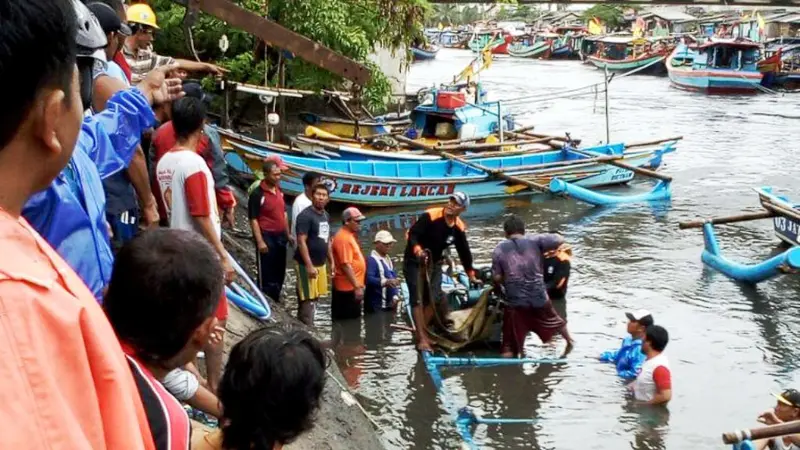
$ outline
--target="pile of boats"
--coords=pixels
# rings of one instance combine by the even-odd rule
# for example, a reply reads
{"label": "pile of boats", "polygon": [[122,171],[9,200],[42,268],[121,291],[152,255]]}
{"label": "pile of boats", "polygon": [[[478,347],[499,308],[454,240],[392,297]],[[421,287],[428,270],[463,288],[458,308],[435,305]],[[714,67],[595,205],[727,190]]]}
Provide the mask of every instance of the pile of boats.
{"label": "pile of boats", "polygon": [[[654,171],[661,165],[663,156],[675,150],[677,138],[630,144],[618,143],[582,148],[577,140],[534,132],[533,127],[517,127],[509,115],[501,115],[499,103],[487,101],[479,85],[468,84],[442,86],[421,93],[422,102],[406,117],[380,118],[363,121],[326,118],[310,114],[300,115],[308,124],[303,134],[294,137],[289,145],[259,141],[230,130],[219,129],[229,166],[236,176],[253,179],[259,172],[264,158],[278,153],[291,169],[283,176],[282,189],[289,195],[298,195],[303,191],[302,176],[310,171],[321,172],[329,184],[332,200],[341,203],[369,206],[387,206],[418,205],[445,202],[454,191],[464,191],[476,200],[536,194],[560,194],[596,205],[603,205],[670,198],[670,177]],[[592,190],[598,187],[628,183],[636,174],[660,181],[651,191],[629,195],[615,195]]]}

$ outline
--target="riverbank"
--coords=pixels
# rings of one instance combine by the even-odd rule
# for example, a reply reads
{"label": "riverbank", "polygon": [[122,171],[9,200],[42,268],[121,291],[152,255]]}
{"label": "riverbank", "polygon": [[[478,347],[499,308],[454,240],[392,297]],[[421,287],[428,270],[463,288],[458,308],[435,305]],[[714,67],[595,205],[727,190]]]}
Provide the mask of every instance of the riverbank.
{"label": "riverbank", "polygon": [[[354,449],[376,449],[383,448],[374,427],[357,405],[348,403],[349,392],[343,391],[342,386],[348,386],[329,350],[330,365],[320,407],[316,417],[314,428],[285,449],[316,449],[345,450]],[[296,320],[293,312],[289,312],[281,305],[270,301],[273,321],[261,322],[244,313],[232,304],[226,327],[224,361],[227,362],[228,355],[232,347],[253,330],[264,327],[276,330],[303,329],[310,332],[322,341],[319,333]],[[251,276],[255,280],[256,264],[253,246],[249,239],[237,237],[226,233],[224,243],[228,250]],[[237,194],[237,223],[239,228],[244,229],[243,224],[247,224],[245,207],[247,202],[240,190]],[[290,286],[288,276],[286,286]]]}

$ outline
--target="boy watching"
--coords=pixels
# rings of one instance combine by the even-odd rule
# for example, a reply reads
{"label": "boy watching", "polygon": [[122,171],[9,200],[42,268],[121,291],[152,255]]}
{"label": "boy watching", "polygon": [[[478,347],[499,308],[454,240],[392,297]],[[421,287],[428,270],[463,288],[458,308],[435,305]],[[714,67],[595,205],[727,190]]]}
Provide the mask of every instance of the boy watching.
{"label": "boy watching", "polygon": [[188,417],[182,406],[160,383],[172,370],[183,366],[192,360],[198,351],[206,345],[217,324],[214,314],[223,292],[222,265],[213,248],[199,235],[191,231],[168,229],[158,229],[143,233],[124,246],[118,254],[104,304],[106,314],[121,343],[137,385],[157,448],[173,450],[189,448],[190,425]]}

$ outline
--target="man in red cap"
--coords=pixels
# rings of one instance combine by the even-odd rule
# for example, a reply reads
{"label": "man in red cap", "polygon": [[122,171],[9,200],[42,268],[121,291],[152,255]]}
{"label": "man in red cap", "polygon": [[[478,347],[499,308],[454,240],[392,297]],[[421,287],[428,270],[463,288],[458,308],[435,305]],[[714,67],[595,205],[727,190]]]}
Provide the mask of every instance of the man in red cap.
{"label": "man in red cap", "polygon": [[335,270],[331,308],[331,319],[346,319],[357,318],[361,316],[361,307],[364,295],[366,264],[358,239],[358,235],[360,228],[360,222],[366,218],[356,207],[349,207],[342,213],[343,226],[334,237],[332,243],[332,248]]}
{"label": "man in red cap", "polygon": [[280,188],[281,172],[288,168],[278,155],[272,155],[264,160],[262,169],[264,177],[257,188],[253,190],[249,197],[248,206],[248,216],[254,240],[256,245],[259,280],[259,284],[262,291],[273,300],[279,302],[285,278],[287,251],[287,246],[290,241],[294,246],[294,240],[289,231],[284,195]]}

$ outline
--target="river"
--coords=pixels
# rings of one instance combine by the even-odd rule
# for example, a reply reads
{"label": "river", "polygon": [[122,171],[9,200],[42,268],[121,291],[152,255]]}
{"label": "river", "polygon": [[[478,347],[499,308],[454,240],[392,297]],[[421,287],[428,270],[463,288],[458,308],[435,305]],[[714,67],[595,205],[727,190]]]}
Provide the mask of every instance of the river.
{"label": "river", "polygon": [[[584,449],[664,449],[721,448],[720,432],[757,425],[756,416],[776,403],[770,393],[800,386],[800,279],[785,276],[751,287],[735,283],[701,264],[702,238],[700,230],[678,230],[678,221],[757,210],[758,199],[751,187],[770,185],[800,199],[800,183],[796,171],[800,163],[800,108],[797,96],[711,97],[673,89],[666,77],[638,75],[612,81],[610,91],[610,133],[612,141],[638,141],[682,135],[677,152],[667,155],[661,170],[674,177],[672,201],[667,204],[597,209],[565,199],[541,198],[475,203],[466,217],[472,249],[478,263],[488,263],[494,246],[501,240],[502,215],[513,213],[524,217],[530,231],[559,230],[575,249],[566,314],[577,344],[566,365],[444,370],[445,384],[455,406],[469,405],[497,417],[538,418],[536,425],[479,426],[474,439],[483,448]],[[461,445],[449,412],[436,393],[407,332],[391,330],[384,316],[335,325],[342,338],[336,359],[361,403],[381,427],[381,437],[387,448],[451,449]],[[646,307],[671,334],[667,351],[673,374],[673,398],[667,411],[632,406],[626,398],[626,388],[610,366],[594,362],[599,352],[616,347],[625,333],[625,311]],[[547,61],[498,58],[481,79],[494,100],[580,87],[602,81],[602,73],[577,61]],[[587,145],[606,140],[603,95],[554,100],[511,108],[518,124],[537,124],[537,131],[561,135],[567,131]],[[762,261],[778,244],[769,220],[717,227],[723,251],[739,261]],[[452,79],[471,60],[471,52],[443,49],[435,60],[412,65],[409,92]],[[398,268],[404,246],[406,218],[415,211],[368,211],[372,224],[361,239],[367,253],[377,227],[390,228],[399,241],[394,251]],[[544,346],[532,335],[526,349],[533,356],[555,356],[564,346],[561,340]],[[331,330],[327,305],[321,305],[318,323],[322,330]],[[648,189],[648,181],[636,181],[631,189]]]}

